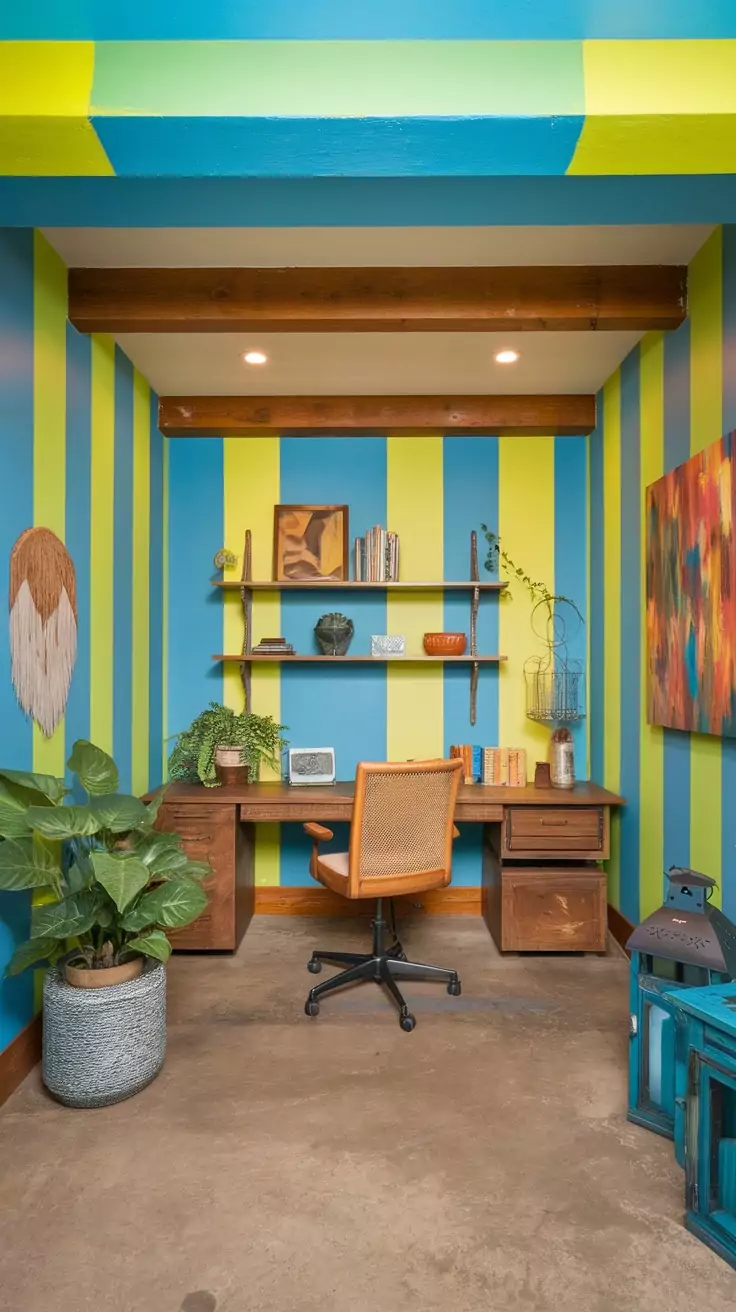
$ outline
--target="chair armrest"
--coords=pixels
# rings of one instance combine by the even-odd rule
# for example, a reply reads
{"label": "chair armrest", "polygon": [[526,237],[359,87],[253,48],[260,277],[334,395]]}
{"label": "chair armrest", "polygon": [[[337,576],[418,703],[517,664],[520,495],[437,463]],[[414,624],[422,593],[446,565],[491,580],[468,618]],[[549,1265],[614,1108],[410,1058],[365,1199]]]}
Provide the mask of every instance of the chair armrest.
{"label": "chair armrest", "polygon": [[326,827],[314,822],[308,822],[303,825],[304,831],[316,842],[332,840],[334,836],[333,831]]}
{"label": "chair armrest", "polygon": [[452,833],[453,840],[460,836],[460,832],[456,825],[453,824],[453,835]]}

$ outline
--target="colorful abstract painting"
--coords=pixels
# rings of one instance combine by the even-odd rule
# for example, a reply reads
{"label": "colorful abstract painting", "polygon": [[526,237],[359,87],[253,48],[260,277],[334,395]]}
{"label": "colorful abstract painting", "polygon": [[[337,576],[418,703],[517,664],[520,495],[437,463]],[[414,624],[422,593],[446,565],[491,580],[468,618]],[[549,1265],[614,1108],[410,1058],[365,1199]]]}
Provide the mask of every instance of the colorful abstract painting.
{"label": "colorful abstract painting", "polygon": [[648,719],[651,724],[725,736],[736,736],[736,556],[734,548],[734,520],[736,513],[736,433],[731,432],[647,488],[647,591]]}

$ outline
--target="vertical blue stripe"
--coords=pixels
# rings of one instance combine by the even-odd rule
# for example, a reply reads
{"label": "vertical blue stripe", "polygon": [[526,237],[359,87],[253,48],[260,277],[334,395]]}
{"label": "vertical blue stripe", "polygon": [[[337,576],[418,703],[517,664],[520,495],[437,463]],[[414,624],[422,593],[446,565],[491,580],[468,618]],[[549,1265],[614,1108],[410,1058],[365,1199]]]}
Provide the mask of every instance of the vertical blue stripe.
{"label": "vertical blue stripe", "polygon": [[[90,516],[91,494],[91,339],[67,323],[66,344],[67,377],[66,402],[66,491],[65,526],[66,544],[75,566],[78,619],[77,638],[77,658],[66,709],[66,740],[68,752],[76,738],[89,739],[90,723]],[[86,796],[78,783],[79,796],[75,799],[83,803]]]}
{"label": "vertical blue stripe", "polygon": [[[664,869],[674,865],[688,866],[690,849],[690,733],[664,728],[663,736]],[[690,457],[690,323],[688,319],[676,332],[664,336],[664,472],[669,472]]]}
{"label": "vertical blue stripe", "polygon": [[[386,756],[386,665],[338,666],[326,664],[323,671],[318,665],[281,666],[281,713],[292,746],[334,746],[338,779],[352,779],[358,760],[384,760]],[[283,504],[348,504],[350,543],[374,525],[386,526],[386,442],[384,438],[311,438],[283,438],[280,444],[280,499]],[[327,594],[309,591],[300,596],[282,593],[282,634],[300,653],[317,652],[313,629],[319,616],[327,610],[341,611],[353,619],[356,628],[350,649],[355,655],[370,651],[370,634],[386,632],[386,600],[382,593],[331,592]],[[290,836],[284,828],[281,858],[281,884],[308,884],[308,843],[302,834]]]}
{"label": "vertical blue stripe", "polygon": [[640,508],[640,351],[638,346],[621,365],[621,633],[620,648],[621,670],[621,705],[620,718],[621,765],[620,786],[627,803],[622,812],[621,825],[620,885],[621,912],[636,924],[639,918],[639,837],[640,815],[639,788],[640,766],[640,684],[641,674],[640,633],[642,618],[640,570],[641,533]]}
{"label": "vertical blue stripe", "polygon": [[168,570],[169,623],[168,640],[168,733],[182,732],[210,701],[222,702],[223,690],[222,666],[212,663],[211,657],[222,650],[223,632],[222,596],[209,583],[208,566],[224,543],[224,479],[222,438],[169,439],[169,503]]}
{"label": "vertical blue stripe", "polygon": [[133,612],[132,576],[133,562],[132,526],[133,506],[133,366],[117,345],[115,351],[114,404],[114,549],[113,572],[114,603],[113,612],[113,754],[119,769],[121,791],[128,792],[132,785],[132,634]]}
{"label": "vertical blue stripe", "polygon": [[[487,582],[498,575],[485,571],[486,544],[480,525],[485,523],[495,531],[498,525],[499,464],[497,437],[452,438],[443,442],[444,575],[446,581],[470,579],[470,531],[476,529],[479,538],[478,549],[481,578]],[[445,666],[444,671],[444,744],[446,753],[452,743],[472,743],[481,747],[498,745],[499,725],[499,674],[497,666],[481,666],[479,672],[476,726],[470,726],[470,668],[466,666]],[[453,848],[453,882],[465,886],[480,884],[482,852],[482,825],[461,826],[461,835]],[[499,648],[499,595],[482,593],[480,597],[477,633],[479,653],[496,653]],[[445,593],[444,602],[444,625],[446,630],[466,632],[470,643],[470,594]]]}
{"label": "vertical blue stripe", "polygon": [[[723,230],[723,433],[736,430],[736,225],[725,225]],[[736,808],[733,803],[736,796],[736,738],[722,738],[722,904],[724,913],[736,920]]]}
{"label": "vertical blue stripe", "polygon": [[[556,665],[563,659],[578,663],[585,671],[587,650],[587,578],[588,562],[587,525],[587,439],[583,437],[555,437],[554,463],[554,592],[570,599],[582,614],[582,623],[570,606],[561,605],[556,609],[555,619],[558,641],[561,637],[565,642],[555,652]],[[587,779],[589,773],[586,727],[584,719],[572,728],[575,754],[576,778]]]}
{"label": "vertical blue stripe", "polygon": [[164,453],[163,446],[164,440],[158,428],[158,397],[151,391],[150,400],[150,516],[149,555],[149,744],[149,788],[156,787],[161,781],[163,741],[163,625],[164,621],[163,556]]}
{"label": "vertical blue stripe", "polygon": [[590,617],[590,693],[589,697],[590,723],[591,778],[600,785],[604,776],[605,717],[604,655],[605,647],[604,617],[605,613],[604,529],[603,455],[604,447],[604,416],[603,395],[600,391],[596,399],[597,425],[589,439],[590,517]]}
{"label": "vertical blue stripe", "polygon": [[[0,556],[4,605],[0,639],[0,758],[7,767],[32,770],[32,731],[17,702],[11,684],[8,626],[8,561],[14,541],[33,521],[33,230],[0,230]],[[16,945],[29,936],[30,898],[25,894],[0,892],[0,1052],[33,1016],[33,974],[29,971],[10,981],[3,977],[4,968]]]}

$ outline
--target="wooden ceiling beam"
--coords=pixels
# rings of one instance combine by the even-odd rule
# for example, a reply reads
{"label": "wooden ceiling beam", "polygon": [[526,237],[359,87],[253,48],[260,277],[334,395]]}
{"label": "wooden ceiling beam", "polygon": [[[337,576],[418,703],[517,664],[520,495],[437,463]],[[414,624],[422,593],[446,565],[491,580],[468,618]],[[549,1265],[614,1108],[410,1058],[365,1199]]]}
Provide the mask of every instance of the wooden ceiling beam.
{"label": "wooden ceiling beam", "polygon": [[479,332],[613,330],[638,331],[675,329],[686,315],[686,268],[670,266],[528,267],[387,268],[71,269],[69,277],[69,319],[79,331],[104,333],[452,331]]}
{"label": "wooden ceiling beam", "polygon": [[159,404],[159,429],[165,436],[176,437],[217,435],[226,436],[298,435],[362,436],[428,433],[448,435],[583,435],[591,432],[596,422],[595,395],[573,395],[384,396],[256,397],[234,396],[163,396]]}

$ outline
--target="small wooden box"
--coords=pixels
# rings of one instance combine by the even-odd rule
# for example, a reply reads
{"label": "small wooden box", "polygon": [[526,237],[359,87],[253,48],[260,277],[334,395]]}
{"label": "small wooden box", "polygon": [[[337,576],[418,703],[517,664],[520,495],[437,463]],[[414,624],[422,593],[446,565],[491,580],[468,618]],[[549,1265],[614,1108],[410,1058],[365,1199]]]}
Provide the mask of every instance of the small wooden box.
{"label": "small wooden box", "polygon": [[563,866],[502,866],[494,862],[492,867],[485,866],[483,904],[484,915],[496,943],[501,951],[573,952],[578,951],[604,952],[606,948],[607,920],[606,879],[604,871],[595,865]]}

